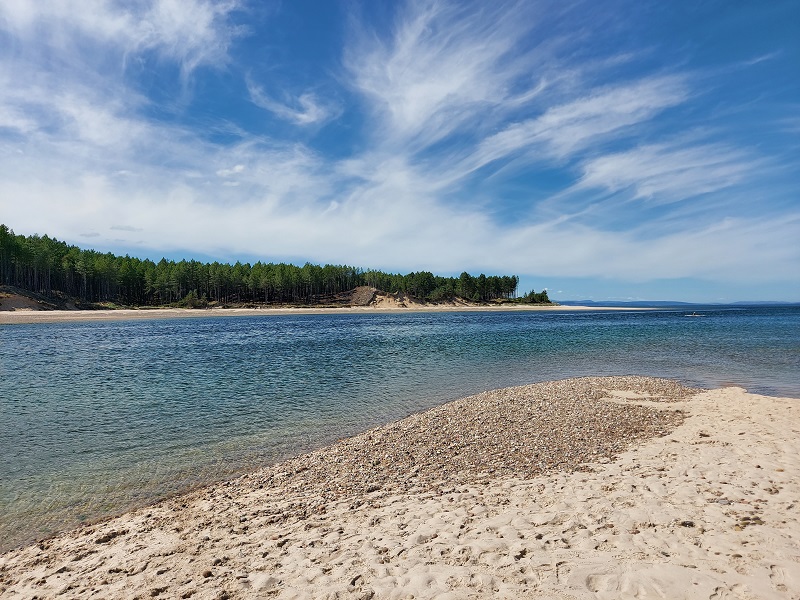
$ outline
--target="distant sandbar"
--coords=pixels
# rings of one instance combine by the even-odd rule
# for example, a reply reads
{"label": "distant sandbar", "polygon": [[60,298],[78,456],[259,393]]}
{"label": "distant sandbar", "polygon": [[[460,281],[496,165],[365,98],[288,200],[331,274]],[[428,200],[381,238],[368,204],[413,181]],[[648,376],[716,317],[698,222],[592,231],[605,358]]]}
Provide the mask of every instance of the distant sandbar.
{"label": "distant sandbar", "polygon": [[635,308],[544,305],[507,305],[487,306],[419,305],[404,307],[378,307],[372,306],[360,307],[322,308],[289,307],[273,308],[221,308],[205,309],[157,308],[102,310],[22,310],[0,311],[0,324],[17,324],[154,319],[163,319],[209,317],[266,316],[320,314],[393,314],[415,312],[441,313],[446,312],[560,312],[648,310]]}

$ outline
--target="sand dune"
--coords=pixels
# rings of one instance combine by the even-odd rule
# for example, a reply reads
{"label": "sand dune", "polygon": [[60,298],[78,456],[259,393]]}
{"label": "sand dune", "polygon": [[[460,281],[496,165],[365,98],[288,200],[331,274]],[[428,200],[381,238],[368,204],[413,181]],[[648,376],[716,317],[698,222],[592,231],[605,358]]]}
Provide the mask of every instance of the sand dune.
{"label": "sand dune", "polygon": [[[352,438],[330,448],[31,546],[0,556],[0,591],[4,598],[413,598],[629,598],[800,599],[800,401],[752,395],[737,387],[698,392],[660,381],[640,378],[593,378],[518,388],[476,396]],[[527,428],[523,418],[508,426],[514,435],[496,443],[489,455],[477,451],[527,401],[559,420],[562,432],[546,442],[552,447],[563,435],[572,440],[579,456],[571,463],[558,458],[570,452],[570,442],[556,453],[535,445],[536,436],[557,424]],[[450,435],[438,434],[440,452],[454,452],[449,438],[462,442],[481,428],[481,434],[457,451],[464,460],[443,474],[433,445],[413,456],[414,438],[432,427],[450,427]],[[600,447],[575,424],[602,414],[624,427],[639,423],[649,439],[612,428],[591,435],[614,442]],[[544,455],[520,478],[525,456]],[[502,406],[514,409],[485,422]],[[389,466],[381,467],[382,446]],[[494,467],[511,462],[513,471]]]}

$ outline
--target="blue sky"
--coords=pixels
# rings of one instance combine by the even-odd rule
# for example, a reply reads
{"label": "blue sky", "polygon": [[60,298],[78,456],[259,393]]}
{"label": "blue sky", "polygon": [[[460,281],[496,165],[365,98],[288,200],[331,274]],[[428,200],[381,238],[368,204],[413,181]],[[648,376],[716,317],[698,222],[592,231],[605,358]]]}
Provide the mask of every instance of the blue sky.
{"label": "blue sky", "polygon": [[0,9],[0,218],[20,234],[47,234],[83,247],[153,258],[343,263],[391,271],[478,272],[521,275],[521,290],[548,288],[553,299],[667,299],[693,301],[800,300],[800,3],[707,1],[468,2],[171,0],[111,1],[5,0]]}

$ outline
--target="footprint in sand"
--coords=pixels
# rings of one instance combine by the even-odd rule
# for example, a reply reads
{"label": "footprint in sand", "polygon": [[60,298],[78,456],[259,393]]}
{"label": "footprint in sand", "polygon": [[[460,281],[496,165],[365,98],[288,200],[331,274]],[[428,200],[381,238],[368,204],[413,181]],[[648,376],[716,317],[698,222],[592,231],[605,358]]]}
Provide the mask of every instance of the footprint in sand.
{"label": "footprint in sand", "polygon": [[555,563],[555,572],[557,581],[561,583],[566,583],[567,577],[571,571],[571,566],[564,561]]}
{"label": "footprint in sand", "polygon": [[629,572],[623,573],[595,573],[588,575],[585,581],[586,587],[600,598],[617,598],[621,597],[630,598],[655,598],[668,599],[664,589],[654,581],[645,579],[639,580]]}
{"label": "footprint in sand", "polygon": [[776,565],[770,565],[770,580],[773,587],[776,591],[783,592],[787,591],[787,587],[785,584],[785,571],[780,567]]}
{"label": "footprint in sand", "polygon": [[611,576],[607,574],[591,574],[586,579],[586,586],[591,592],[596,593],[603,591],[607,591],[610,587]]}
{"label": "footprint in sand", "polygon": [[709,600],[752,600],[752,596],[748,594],[745,587],[739,584],[737,584],[730,587],[719,587],[715,588],[714,592],[709,596]]}

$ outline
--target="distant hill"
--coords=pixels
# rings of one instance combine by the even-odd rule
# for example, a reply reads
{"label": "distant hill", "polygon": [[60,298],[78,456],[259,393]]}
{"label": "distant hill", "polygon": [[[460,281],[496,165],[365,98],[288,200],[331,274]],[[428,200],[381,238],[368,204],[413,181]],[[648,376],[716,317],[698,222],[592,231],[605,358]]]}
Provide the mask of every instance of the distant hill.
{"label": "distant hill", "polygon": [[793,302],[771,301],[739,301],[732,304],[736,305],[763,306],[800,306],[800,302]]}
{"label": "distant hill", "polygon": [[609,307],[654,308],[682,306],[693,306],[699,304],[685,302],[673,301],[604,301],[582,300],[558,300],[557,303],[566,306],[586,306]]}
{"label": "distant hill", "polygon": [[800,306],[800,303],[796,302],[766,301],[740,301],[729,303],[698,303],[675,301],[604,301],[582,300],[556,300],[558,304],[566,306],[594,306],[599,307],[662,308],[679,307],[679,308],[703,306]]}

